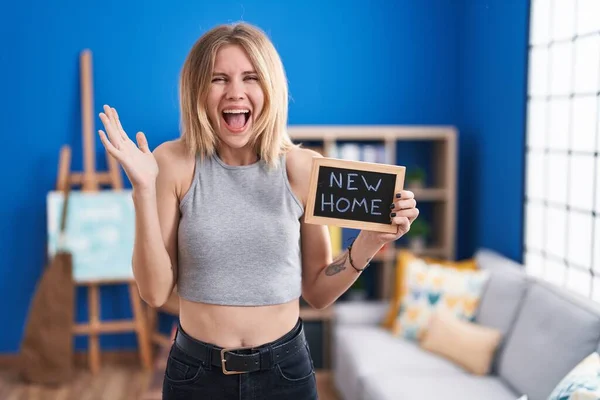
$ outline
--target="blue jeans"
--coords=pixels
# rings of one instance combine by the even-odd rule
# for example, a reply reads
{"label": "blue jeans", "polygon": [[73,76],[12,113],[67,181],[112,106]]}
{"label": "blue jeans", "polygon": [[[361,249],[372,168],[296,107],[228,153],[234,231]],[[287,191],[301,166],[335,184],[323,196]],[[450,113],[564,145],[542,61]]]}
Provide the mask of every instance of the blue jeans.
{"label": "blue jeans", "polygon": [[[250,349],[227,351],[224,356],[226,362],[222,363],[221,348],[192,338],[179,327],[176,339],[171,348],[165,371],[163,383],[163,400],[195,400],[199,399],[232,400],[318,400],[315,372],[308,344],[304,335],[302,319],[290,332],[275,341]],[[225,374],[223,370],[228,371],[244,372],[233,374]]]}

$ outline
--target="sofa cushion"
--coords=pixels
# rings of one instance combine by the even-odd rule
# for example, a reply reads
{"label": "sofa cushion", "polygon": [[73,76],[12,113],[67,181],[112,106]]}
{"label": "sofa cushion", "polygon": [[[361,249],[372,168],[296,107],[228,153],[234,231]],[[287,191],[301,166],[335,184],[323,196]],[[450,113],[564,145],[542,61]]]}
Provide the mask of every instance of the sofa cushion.
{"label": "sofa cushion", "polygon": [[417,259],[421,259],[428,264],[435,264],[443,266],[450,267],[462,270],[477,270],[477,265],[475,259],[466,259],[458,261],[447,260],[425,256],[419,256],[413,252],[407,249],[402,249],[397,252],[395,272],[394,270],[395,280],[388,310],[385,317],[382,322],[382,327],[393,332],[396,325],[396,319],[400,309],[402,300],[406,290],[406,272],[410,264]]}
{"label": "sofa cushion", "polygon": [[489,250],[481,250],[476,253],[476,260],[481,269],[488,270],[491,274],[482,297],[479,308],[476,314],[476,321],[480,324],[500,330],[503,335],[507,334],[516,318],[517,312],[524,296],[528,285],[528,279],[521,265],[499,254]]}
{"label": "sofa cushion", "polygon": [[474,320],[481,325],[496,329],[502,333],[503,339],[499,346],[491,370],[493,374],[497,372],[497,361],[503,352],[505,339],[511,330],[528,286],[529,280],[521,265],[512,260],[507,258],[496,252],[486,249],[481,249],[476,253],[475,258],[480,268],[490,272],[490,276],[483,294]]}
{"label": "sofa cushion", "polygon": [[365,384],[362,400],[387,400],[410,399],[440,399],[449,400],[454,399],[459,400],[474,399],[497,400],[516,400],[518,395],[514,393],[496,377],[487,376],[483,377],[465,374],[456,376],[439,376],[435,375],[425,376],[408,376],[392,373],[372,375]]}
{"label": "sofa cushion", "polygon": [[393,334],[379,326],[339,325],[334,328],[332,337],[333,345],[333,376],[336,387],[340,392],[345,400],[358,400],[363,389],[363,385],[374,376],[384,373],[391,373],[400,376],[415,376],[424,375],[437,377],[447,375],[454,376],[464,374],[463,370],[452,362],[434,354],[423,350],[415,343],[399,337],[394,337]]}
{"label": "sofa cushion", "polygon": [[564,376],[582,360],[597,348],[600,337],[600,306],[588,300],[535,278],[531,278],[532,282],[525,297],[513,329],[506,342],[505,348],[499,361],[499,375],[516,390],[529,396],[529,400],[545,400]]}
{"label": "sofa cushion", "polygon": [[395,333],[407,339],[417,341],[421,339],[426,332],[432,315],[436,310],[444,310],[461,319],[468,320],[474,319],[483,292],[490,272],[481,270],[467,270],[433,264],[428,264],[422,259],[416,259],[408,265],[406,280],[406,291],[402,299],[401,306],[394,330]]}
{"label": "sofa cushion", "polygon": [[433,316],[427,332],[420,343],[422,348],[440,355],[463,367],[467,372],[477,375],[487,375],[498,345],[502,337],[500,332],[496,329],[482,326],[473,322],[461,320],[449,313],[437,311]]}

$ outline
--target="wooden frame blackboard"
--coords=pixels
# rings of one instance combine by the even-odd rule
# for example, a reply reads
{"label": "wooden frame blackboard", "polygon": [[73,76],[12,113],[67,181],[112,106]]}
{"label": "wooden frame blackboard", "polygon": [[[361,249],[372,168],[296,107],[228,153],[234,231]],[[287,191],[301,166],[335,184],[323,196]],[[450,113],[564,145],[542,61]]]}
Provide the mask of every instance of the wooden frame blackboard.
{"label": "wooden frame blackboard", "polygon": [[406,167],[393,165],[354,161],[323,157],[314,157],[310,178],[309,195],[305,212],[305,222],[312,224],[328,225],[382,232],[395,233],[398,229],[391,223],[390,206],[395,200],[395,194],[403,190]]}

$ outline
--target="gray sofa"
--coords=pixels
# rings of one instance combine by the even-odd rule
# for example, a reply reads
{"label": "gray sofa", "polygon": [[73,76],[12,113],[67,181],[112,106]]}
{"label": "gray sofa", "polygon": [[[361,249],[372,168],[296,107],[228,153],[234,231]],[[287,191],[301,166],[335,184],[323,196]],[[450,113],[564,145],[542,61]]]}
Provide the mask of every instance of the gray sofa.
{"label": "gray sofa", "polygon": [[463,399],[514,400],[526,394],[529,400],[545,400],[564,376],[585,357],[600,347],[600,304],[526,275],[521,265],[489,249],[479,249],[475,256],[480,268],[490,270],[491,274],[477,312],[476,320],[479,324],[499,329],[503,334],[503,339],[495,355],[490,374],[484,377],[472,375],[450,361],[420,348],[416,343],[397,337],[379,326],[388,308],[388,302],[342,302],[334,304],[334,317],[332,329],[332,357],[333,381],[343,400]]}

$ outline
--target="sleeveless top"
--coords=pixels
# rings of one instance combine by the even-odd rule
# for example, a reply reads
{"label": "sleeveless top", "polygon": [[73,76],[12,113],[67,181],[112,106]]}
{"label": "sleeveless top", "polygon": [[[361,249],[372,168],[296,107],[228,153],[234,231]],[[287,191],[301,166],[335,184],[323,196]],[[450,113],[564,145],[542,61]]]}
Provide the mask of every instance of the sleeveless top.
{"label": "sleeveless top", "polygon": [[302,204],[291,190],[287,175],[285,155],[280,157],[278,168],[271,168],[263,161],[244,166],[232,166],[225,164],[216,154],[203,160],[197,155],[193,181],[189,189],[180,202],[181,217],[178,230],[178,273],[177,284],[179,297],[192,301],[223,305],[254,306],[280,304],[301,297],[301,266],[300,219],[304,211]]}

